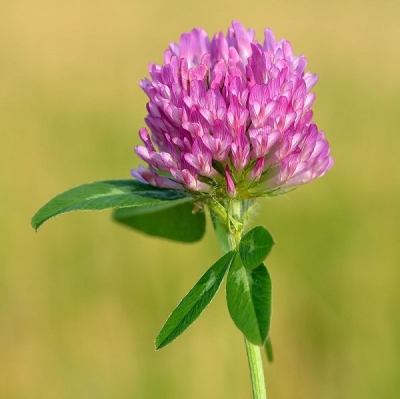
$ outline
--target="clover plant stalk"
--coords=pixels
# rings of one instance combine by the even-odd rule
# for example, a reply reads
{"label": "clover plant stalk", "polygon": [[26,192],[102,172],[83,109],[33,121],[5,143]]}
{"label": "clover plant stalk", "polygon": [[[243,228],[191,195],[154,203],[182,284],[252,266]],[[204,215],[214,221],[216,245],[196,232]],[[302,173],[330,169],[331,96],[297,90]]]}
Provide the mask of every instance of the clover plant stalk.
{"label": "clover plant stalk", "polygon": [[[255,205],[253,200],[243,200],[233,201],[227,201],[226,208],[228,210],[227,223],[223,226],[226,232],[229,250],[236,250],[239,246],[241,237],[246,226],[246,222],[252,210]],[[252,344],[244,335],[244,338],[250,373],[253,396],[253,399],[265,399],[267,398],[263,368],[263,364],[261,352],[261,346]],[[225,241],[221,233],[217,231],[217,235],[222,249],[225,253],[227,248],[224,245]],[[236,226],[241,226],[240,230],[236,230],[231,224],[232,220],[237,221]],[[217,230],[217,223],[214,221],[214,228]]]}
{"label": "clover plant stalk", "polygon": [[267,399],[265,384],[261,351],[260,347],[251,343],[244,337],[250,372],[252,386],[253,398],[256,399]]}

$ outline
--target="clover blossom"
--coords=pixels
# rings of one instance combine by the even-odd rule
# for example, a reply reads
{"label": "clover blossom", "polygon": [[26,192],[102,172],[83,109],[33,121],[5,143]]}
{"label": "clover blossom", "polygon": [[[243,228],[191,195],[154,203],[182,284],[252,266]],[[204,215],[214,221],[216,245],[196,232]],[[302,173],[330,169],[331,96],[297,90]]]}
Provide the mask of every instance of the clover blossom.
{"label": "clover blossom", "polygon": [[32,218],[31,225],[36,229],[53,216],[76,210],[91,210],[114,209],[113,220],[149,235],[187,243],[201,240],[206,229],[205,207],[209,212],[217,238],[224,254],[207,270],[170,315],[155,340],[156,349],[161,349],[179,337],[200,315],[216,294],[226,276],[226,298],[229,314],[236,327],[243,333],[250,371],[253,399],[267,399],[260,347],[264,347],[269,362],[273,359],[270,332],[272,308],[272,282],[265,261],[275,243],[273,237],[263,225],[248,229],[257,197],[277,195],[325,174],[333,165],[328,143],[313,121],[312,106],[316,96],[310,91],[317,82],[317,76],[305,71],[307,62],[304,56],[295,57],[289,42],[285,40],[276,41],[270,28],[265,30],[263,45],[254,40],[254,30],[247,30],[235,20],[225,36],[222,32],[210,39],[201,27],[182,35],[178,44],[172,42],[164,54],[164,65],[149,64],[150,79],[141,80],[141,87],[148,96],[146,124],[138,133],[144,144],[135,148],[137,155],[148,164],[131,171],[134,179],[100,181],[75,187],[60,194],[43,206]]}
{"label": "clover blossom", "polygon": [[285,40],[276,41],[270,28],[265,30],[263,45],[254,39],[254,31],[244,29],[241,23],[234,21],[226,36],[222,33],[217,34],[210,40],[203,28],[195,29],[181,36],[179,44],[172,42],[164,54],[164,65],[149,64],[150,79],[141,80],[141,86],[148,97],[146,123],[150,131],[143,127],[139,133],[144,145],[135,148],[137,155],[148,164],[148,168],[140,166],[130,172],[138,181],[165,188],[184,189],[194,196],[208,196],[242,199],[281,194],[291,187],[306,183],[325,174],[333,164],[328,143],[313,121],[311,108],[316,95],[310,91],[318,80],[317,76],[305,71],[307,60],[303,55],[296,57],[289,42]]}

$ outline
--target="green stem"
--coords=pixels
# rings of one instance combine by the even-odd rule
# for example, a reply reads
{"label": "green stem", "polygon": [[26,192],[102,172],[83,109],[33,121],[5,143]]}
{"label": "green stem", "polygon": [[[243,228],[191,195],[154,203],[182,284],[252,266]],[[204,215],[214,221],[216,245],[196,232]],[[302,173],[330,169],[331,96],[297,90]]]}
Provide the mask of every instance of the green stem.
{"label": "green stem", "polygon": [[[223,207],[220,203],[218,209],[212,209],[212,213],[214,226],[220,245],[224,253],[230,250],[237,250],[248,215],[249,210],[253,203],[250,201],[242,200],[244,201],[231,201]],[[261,351],[260,347],[251,343],[244,336],[250,372],[253,396],[253,399],[267,399],[265,384]],[[232,224],[232,220],[236,222]],[[220,209],[223,208],[224,212]]]}
{"label": "green stem", "polygon": [[253,396],[254,399],[267,399],[264,377],[262,359],[260,347],[251,343],[245,338],[246,351],[250,370],[251,381]]}

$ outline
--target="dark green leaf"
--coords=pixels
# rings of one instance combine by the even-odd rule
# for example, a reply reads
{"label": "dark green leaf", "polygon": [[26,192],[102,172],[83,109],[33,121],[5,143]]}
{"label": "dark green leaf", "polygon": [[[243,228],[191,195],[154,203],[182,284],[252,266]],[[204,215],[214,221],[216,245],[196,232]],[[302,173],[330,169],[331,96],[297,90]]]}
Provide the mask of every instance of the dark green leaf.
{"label": "dark green leaf", "polygon": [[33,217],[31,221],[32,228],[38,229],[47,219],[63,213],[78,210],[101,210],[113,208],[120,208],[138,206],[150,206],[174,200],[176,204],[187,202],[191,200],[182,190],[173,190],[154,187],[131,179],[132,180],[121,180],[97,182],[76,187],[56,196],[41,208]]}
{"label": "dark green leaf", "polygon": [[268,337],[264,345],[266,355],[269,363],[272,363],[273,361],[273,349],[271,341],[269,337]]}
{"label": "dark green leaf", "polygon": [[243,265],[248,269],[252,269],[260,265],[265,259],[269,253],[274,243],[273,239],[270,233],[265,228],[261,226],[257,226],[244,235],[240,242],[239,251]]}
{"label": "dark green leaf", "polygon": [[200,279],[196,284],[182,300],[171,314],[158,335],[156,339],[156,349],[160,349],[170,343],[186,330],[197,318],[214,297],[233,259],[234,252],[228,252],[208,269],[208,270]]}
{"label": "dark green leaf", "polygon": [[127,226],[143,232],[150,235],[167,238],[173,240],[185,242],[194,242],[200,240],[203,236],[205,232],[205,216],[203,211],[193,212],[194,203],[180,203],[176,204],[176,201],[166,201],[155,205],[136,207],[123,208],[115,210],[113,216],[115,220]]}
{"label": "dark green leaf", "polygon": [[226,292],[228,309],[232,319],[236,325],[250,342],[256,345],[263,345],[268,335],[270,326],[271,310],[271,280],[266,267],[262,264],[255,268],[250,270],[244,267],[239,254],[236,254],[233,261],[228,274]]}

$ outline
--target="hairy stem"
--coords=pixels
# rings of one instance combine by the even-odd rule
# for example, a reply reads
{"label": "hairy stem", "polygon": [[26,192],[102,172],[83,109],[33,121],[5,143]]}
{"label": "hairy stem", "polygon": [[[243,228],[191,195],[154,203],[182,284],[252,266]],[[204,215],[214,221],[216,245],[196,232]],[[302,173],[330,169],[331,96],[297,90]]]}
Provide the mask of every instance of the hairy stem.
{"label": "hairy stem", "polygon": [[251,343],[245,338],[246,351],[249,365],[251,380],[253,396],[254,399],[267,399],[263,370],[263,366],[261,352],[260,347]]}
{"label": "hairy stem", "polygon": [[[247,200],[241,201],[231,201],[226,203],[223,212],[219,203],[218,209],[211,209],[214,227],[221,247],[224,253],[237,249],[252,206],[254,202]],[[250,372],[253,396],[253,399],[267,399],[263,370],[261,351],[260,347],[251,343],[244,337]],[[232,224],[233,219],[236,223]]]}

